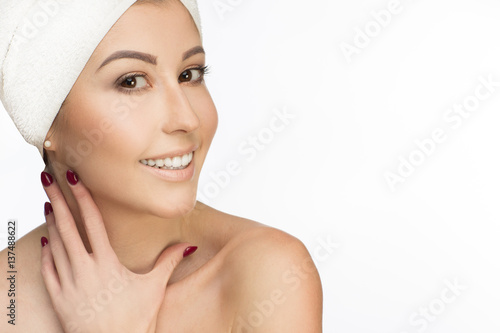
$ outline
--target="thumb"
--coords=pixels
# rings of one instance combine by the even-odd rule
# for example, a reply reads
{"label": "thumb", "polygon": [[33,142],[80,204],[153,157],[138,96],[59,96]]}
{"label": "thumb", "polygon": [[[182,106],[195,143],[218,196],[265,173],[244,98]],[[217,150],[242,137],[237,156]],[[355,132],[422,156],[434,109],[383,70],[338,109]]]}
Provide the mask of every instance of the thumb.
{"label": "thumb", "polygon": [[174,270],[184,257],[189,255],[196,251],[197,247],[193,246],[188,243],[180,243],[167,247],[161,254],[155,264],[152,271],[154,274],[166,279],[165,282],[166,283]]}

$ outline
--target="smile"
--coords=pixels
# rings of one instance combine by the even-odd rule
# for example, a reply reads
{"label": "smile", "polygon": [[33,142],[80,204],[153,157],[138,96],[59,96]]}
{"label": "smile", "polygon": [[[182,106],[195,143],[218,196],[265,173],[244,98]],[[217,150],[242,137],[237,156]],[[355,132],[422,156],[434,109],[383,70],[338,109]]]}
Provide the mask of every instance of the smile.
{"label": "smile", "polygon": [[190,153],[182,155],[183,156],[168,157],[164,159],[146,159],[140,160],[141,163],[148,166],[159,169],[170,170],[178,170],[185,169],[191,162],[193,158],[193,152]]}

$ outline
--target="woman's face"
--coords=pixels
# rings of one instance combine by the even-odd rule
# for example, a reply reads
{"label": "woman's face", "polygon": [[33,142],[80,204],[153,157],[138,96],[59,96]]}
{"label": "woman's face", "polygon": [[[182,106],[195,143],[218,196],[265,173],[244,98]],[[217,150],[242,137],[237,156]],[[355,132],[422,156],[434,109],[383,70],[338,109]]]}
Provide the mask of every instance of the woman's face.
{"label": "woman's face", "polygon": [[[217,127],[218,119],[215,107],[203,80],[203,70],[205,59],[198,30],[189,13],[179,1],[169,1],[162,5],[138,4],[131,6],[112,28],[98,46],[70,92],[48,136],[53,143],[49,156],[56,167],[56,173],[65,173],[65,166],[74,169],[91,192],[96,202],[168,218],[178,217],[192,209],[196,201],[196,193],[200,172]],[[191,162],[183,170],[165,170],[143,164],[144,160],[153,160],[159,164],[172,163],[174,167],[190,161],[189,152],[193,152]]]}

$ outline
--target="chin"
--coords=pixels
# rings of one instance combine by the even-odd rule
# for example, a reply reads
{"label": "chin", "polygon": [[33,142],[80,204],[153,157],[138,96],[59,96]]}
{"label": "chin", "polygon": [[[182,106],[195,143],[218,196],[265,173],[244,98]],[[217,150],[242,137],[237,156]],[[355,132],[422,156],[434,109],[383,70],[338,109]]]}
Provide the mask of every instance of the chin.
{"label": "chin", "polygon": [[153,214],[159,217],[170,219],[177,218],[181,217],[191,212],[195,207],[197,201],[196,199],[196,195],[187,194],[185,195],[177,196],[174,198],[170,198],[166,200],[160,200],[156,203]]}

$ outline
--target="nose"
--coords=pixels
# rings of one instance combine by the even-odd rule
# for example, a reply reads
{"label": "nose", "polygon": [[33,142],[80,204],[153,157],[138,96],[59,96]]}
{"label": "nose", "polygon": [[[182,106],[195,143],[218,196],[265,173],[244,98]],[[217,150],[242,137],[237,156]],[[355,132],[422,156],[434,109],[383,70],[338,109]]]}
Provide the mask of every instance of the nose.
{"label": "nose", "polygon": [[166,133],[172,133],[177,131],[190,132],[196,130],[200,125],[200,120],[197,114],[193,108],[188,96],[183,88],[178,85],[169,85],[165,90],[164,102],[162,107],[163,115],[161,118],[162,124],[161,123],[162,130]]}

